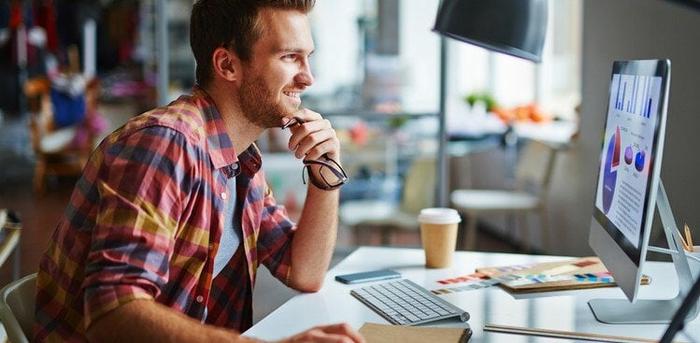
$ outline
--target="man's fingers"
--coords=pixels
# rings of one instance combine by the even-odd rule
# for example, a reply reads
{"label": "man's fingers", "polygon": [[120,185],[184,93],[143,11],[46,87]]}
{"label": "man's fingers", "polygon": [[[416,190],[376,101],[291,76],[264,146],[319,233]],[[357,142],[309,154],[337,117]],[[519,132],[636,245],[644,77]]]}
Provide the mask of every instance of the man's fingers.
{"label": "man's fingers", "polygon": [[310,110],[303,108],[288,116],[283,117],[281,120],[282,127],[285,128],[292,127],[298,124],[319,120],[324,118],[318,113]]}
{"label": "man's fingers", "polygon": [[305,332],[290,339],[289,342],[294,343],[300,342],[308,343],[306,342],[321,343],[357,343],[354,339],[349,336],[340,334],[336,334],[324,332],[321,328],[316,328]]}
{"label": "man's fingers", "polygon": [[354,342],[350,337],[342,335],[336,334],[321,333],[316,335],[312,335],[308,341],[316,343],[316,342],[321,343],[352,343]]}
{"label": "man's fingers", "polygon": [[309,155],[311,150],[315,147],[321,143],[331,139],[335,137],[335,132],[329,129],[326,130],[318,131],[310,134],[305,137],[296,147],[294,151],[297,158],[301,158],[305,156],[310,158],[314,158]]}
{"label": "man's fingers", "polygon": [[324,326],[318,326],[303,332],[285,340],[282,342],[311,342],[334,343],[366,343],[362,336],[361,336],[346,323],[337,324]]}
{"label": "man's fingers", "polygon": [[345,323],[338,323],[340,324],[335,324],[322,327],[319,328],[325,332],[342,335],[346,336],[352,339],[352,342],[361,343],[365,342],[362,336],[352,328],[349,324]]}
{"label": "man's fingers", "polygon": [[323,119],[318,121],[307,122],[300,125],[296,125],[290,128],[292,135],[289,141],[289,148],[293,150],[298,146],[303,139],[310,134],[323,130],[330,129],[332,124],[327,120]]}
{"label": "man's fingers", "polygon": [[305,122],[315,121],[318,120],[322,119],[322,116],[318,113],[313,111],[306,108],[301,108],[300,110],[295,113],[294,113],[293,117],[296,117],[300,119]]}
{"label": "man's fingers", "polygon": [[317,144],[310,149],[305,155],[305,159],[313,160],[317,160],[325,154],[328,154],[328,158],[332,159],[337,160],[335,153],[338,149],[337,139],[331,138],[327,140]]}
{"label": "man's fingers", "polygon": [[332,126],[329,120],[322,118],[320,114],[303,108],[301,115],[295,115],[299,124],[290,124],[288,127],[292,134],[289,140],[288,147],[294,154],[296,158],[302,158],[310,160],[319,160],[323,154],[336,161],[339,159],[340,144],[335,131]]}

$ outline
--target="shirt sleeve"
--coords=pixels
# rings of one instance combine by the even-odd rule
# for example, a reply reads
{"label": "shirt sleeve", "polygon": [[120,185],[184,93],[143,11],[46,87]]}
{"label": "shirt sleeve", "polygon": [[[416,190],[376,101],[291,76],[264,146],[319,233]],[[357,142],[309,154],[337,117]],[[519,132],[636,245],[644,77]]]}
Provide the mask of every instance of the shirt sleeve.
{"label": "shirt sleeve", "polygon": [[289,218],[286,209],[282,206],[277,204],[269,186],[265,183],[263,173],[261,172],[255,176],[261,178],[261,183],[264,188],[263,208],[259,234],[257,242],[258,259],[267,267],[271,274],[284,283],[288,285],[291,268],[291,252],[292,238],[297,227]]}
{"label": "shirt sleeve", "polygon": [[98,211],[87,258],[83,284],[85,325],[86,329],[99,317],[135,299],[155,299],[168,280],[169,264],[173,251],[175,233],[178,227],[178,219],[192,185],[193,151],[182,133],[166,127],[154,126],[139,130],[110,143],[101,156],[89,162],[97,164],[95,182],[99,196]]}

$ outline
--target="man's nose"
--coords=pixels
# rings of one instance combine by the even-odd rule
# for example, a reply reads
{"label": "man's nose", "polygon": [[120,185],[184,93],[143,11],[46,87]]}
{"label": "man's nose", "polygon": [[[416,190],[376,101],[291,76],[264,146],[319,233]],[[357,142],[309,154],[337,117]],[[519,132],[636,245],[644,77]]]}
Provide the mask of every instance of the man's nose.
{"label": "man's nose", "polygon": [[295,80],[298,83],[302,84],[307,87],[312,85],[314,82],[314,78],[310,68],[310,65],[308,63],[304,63],[300,72],[296,75]]}

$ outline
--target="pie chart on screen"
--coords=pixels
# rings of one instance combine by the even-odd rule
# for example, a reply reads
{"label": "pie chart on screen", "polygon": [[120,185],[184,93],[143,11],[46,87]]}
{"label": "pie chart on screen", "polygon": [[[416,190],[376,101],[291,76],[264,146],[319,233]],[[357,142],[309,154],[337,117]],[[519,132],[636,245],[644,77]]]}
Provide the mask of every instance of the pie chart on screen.
{"label": "pie chart on screen", "polygon": [[617,168],[620,162],[620,156],[621,142],[619,126],[610,139],[604,163],[602,196],[603,204],[603,211],[607,214],[610,209],[614,195],[617,176]]}

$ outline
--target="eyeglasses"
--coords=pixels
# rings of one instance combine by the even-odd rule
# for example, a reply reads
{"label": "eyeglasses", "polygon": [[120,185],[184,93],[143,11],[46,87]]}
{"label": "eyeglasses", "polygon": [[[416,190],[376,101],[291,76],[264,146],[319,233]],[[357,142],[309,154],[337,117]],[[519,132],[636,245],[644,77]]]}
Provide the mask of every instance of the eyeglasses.
{"label": "eyeglasses", "polygon": [[[338,188],[347,182],[348,177],[345,171],[339,163],[325,154],[320,157],[322,158],[317,160],[311,159],[303,159],[302,161],[304,165],[302,172],[302,179],[305,185],[306,183],[306,177],[305,173],[308,173],[309,181],[316,187],[325,190],[333,190]],[[283,130],[295,125],[300,125],[304,123],[303,119],[294,116],[289,122],[282,126]],[[312,166],[317,168],[316,170],[320,178],[315,176],[317,175],[311,171]]]}

